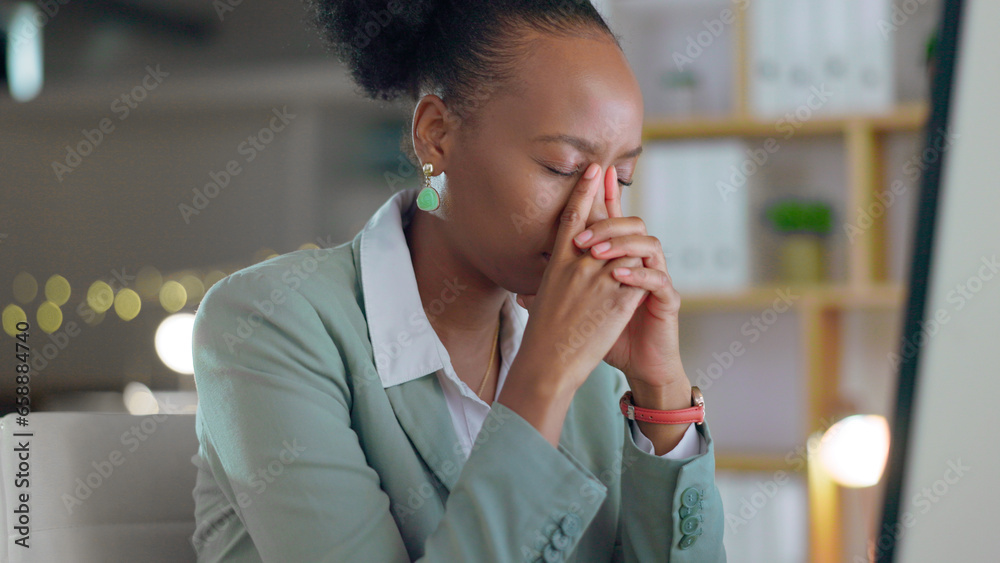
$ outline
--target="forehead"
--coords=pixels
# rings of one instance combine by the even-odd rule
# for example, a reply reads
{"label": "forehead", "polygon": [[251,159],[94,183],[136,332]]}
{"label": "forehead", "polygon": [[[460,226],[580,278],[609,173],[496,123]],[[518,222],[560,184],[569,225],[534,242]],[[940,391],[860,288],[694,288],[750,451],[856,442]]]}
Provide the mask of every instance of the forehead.
{"label": "forehead", "polygon": [[642,96],[637,82],[622,51],[608,38],[560,37],[535,33],[524,56],[519,57],[513,80],[517,85],[506,95],[499,96],[492,105],[493,116],[501,126],[529,133],[564,134],[579,136],[607,145],[637,144],[640,140],[643,114]]}

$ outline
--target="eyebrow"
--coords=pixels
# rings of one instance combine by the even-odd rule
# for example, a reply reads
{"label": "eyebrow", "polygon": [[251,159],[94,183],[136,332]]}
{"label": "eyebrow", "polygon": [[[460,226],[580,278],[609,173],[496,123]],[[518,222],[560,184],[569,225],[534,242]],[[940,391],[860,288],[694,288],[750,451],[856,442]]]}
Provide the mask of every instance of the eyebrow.
{"label": "eyebrow", "polygon": [[[553,135],[539,135],[531,140],[535,142],[562,143],[568,144],[587,154],[594,155],[599,152],[599,147],[594,143],[582,138],[564,134],[555,134]],[[644,149],[641,145],[620,155],[618,159],[625,158],[631,158],[639,156]]]}

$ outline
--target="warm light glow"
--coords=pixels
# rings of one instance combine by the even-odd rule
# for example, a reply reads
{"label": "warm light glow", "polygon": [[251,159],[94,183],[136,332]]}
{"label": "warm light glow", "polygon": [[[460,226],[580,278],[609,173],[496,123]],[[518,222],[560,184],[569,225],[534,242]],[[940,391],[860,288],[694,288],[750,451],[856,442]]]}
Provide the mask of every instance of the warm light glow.
{"label": "warm light glow", "polygon": [[105,313],[114,303],[114,292],[110,285],[103,281],[98,280],[92,283],[88,290],[86,300],[88,306],[96,313]]}
{"label": "warm light glow", "polygon": [[38,327],[45,332],[50,334],[58,330],[62,323],[63,317],[61,310],[58,305],[50,301],[44,301],[38,308],[36,316],[38,323]]}
{"label": "warm light glow", "polygon": [[888,423],[884,417],[876,415],[852,415],[831,426],[824,434],[820,446],[820,459],[824,468],[837,483],[846,487],[865,487],[875,485],[880,479],[887,460],[890,435]]}
{"label": "warm light glow", "polygon": [[213,285],[227,276],[227,274],[220,270],[212,270],[205,276],[204,281],[204,285],[206,292]]}
{"label": "warm light glow", "polygon": [[13,294],[16,301],[23,304],[29,303],[35,299],[38,289],[38,285],[34,277],[25,271],[21,271],[15,277],[13,281]]}
{"label": "warm light glow", "polygon": [[124,288],[118,292],[114,300],[114,306],[116,314],[124,321],[129,321],[135,318],[139,314],[141,307],[141,299],[137,293],[133,290],[128,288]]}
{"label": "warm light glow", "polygon": [[58,306],[61,306],[69,300],[71,293],[71,287],[67,279],[60,275],[53,275],[47,281],[44,288],[44,292],[47,300],[52,302]]}
{"label": "warm light glow", "polygon": [[125,385],[123,393],[123,401],[127,410],[134,415],[146,415],[157,414],[159,411],[159,404],[152,392],[146,385],[136,381],[132,381]]}
{"label": "warm light glow", "polygon": [[154,342],[156,351],[162,362],[171,369],[181,374],[194,374],[192,348],[193,330],[195,315],[188,313],[178,313],[167,317],[161,323],[157,329]]}
{"label": "warm light glow", "polygon": [[253,264],[256,264],[277,255],[276,251],[268,247],[262,247],[255,252],[252,259]]}
{"label": "warm light glow", "polygon": [[151,299],[158,296],[163,282],[161,274],[158,269],[152,266],[145,266],[137,272],[135,283],[135,288],[138,294],[144,299]]}
{"label": "warm light glow", "polygon": [[205,289],[203,282],[197,277],[191,274],[184,274],[178,281],[183,286],[186,291],[187,297],[187,302],[193,304],[199,301],[202,297],[204,295]]}
{"label": "warm light glow", "polygon": [[308,242],[303,244],[298,247],[298,250],[311,249],[316,250],[320,249],[320,247],[314,243],[310,242]]}
{"label": "warm light glow", "polygon": [[159,298],[160,303],[166,312],[171,313],[175,313],[184,307],[187,302],[187,292],[183,285],[176,281],[171,280],[164,283],[160,289]]}
{"label": "warm light glow", "polygon": [[27,316],[24,310],[20,307],[11,303],[5,307],[2,314],[2,323],[4,331],[13,338],[18,332],[16,327],[18,323],[27,321]]}

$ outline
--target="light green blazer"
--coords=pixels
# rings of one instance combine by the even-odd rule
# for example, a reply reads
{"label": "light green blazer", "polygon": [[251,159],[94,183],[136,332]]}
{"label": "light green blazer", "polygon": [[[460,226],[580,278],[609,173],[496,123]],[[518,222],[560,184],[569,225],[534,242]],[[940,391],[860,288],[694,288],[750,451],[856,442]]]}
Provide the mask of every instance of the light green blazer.
{"label": "light green blazer", "polygon": [[334,248],[291,252],[234,273],[211,287],[197,310],[194,332],[195,379],[199,397],[196,424],[200,448],[191,461],[199,468],[195,491],[197,529],[192,539],[200,561],[391,562],[569,561],[581,563],[619,561],[723,562],[724,512],[714,478],[714,446],[706,424],[697,428],[707,443],[707,453],[677,461],[638,450],[617,402],[628,386],[620,372],[602,361],[575,394],[556,449],[534,427],[501,403],[494,403],[466,460],[463,456],[436,373],[383,389],[375,367],[362,294],[359,236]]}

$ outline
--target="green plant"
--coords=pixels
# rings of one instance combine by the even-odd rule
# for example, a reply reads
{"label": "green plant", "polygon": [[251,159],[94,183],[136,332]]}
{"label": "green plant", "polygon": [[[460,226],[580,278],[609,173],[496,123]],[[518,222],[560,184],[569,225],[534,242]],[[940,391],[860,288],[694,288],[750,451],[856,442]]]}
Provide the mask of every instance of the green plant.
{"label": "green plant", "polygon": [[821,201],[813,201],[789,199],[771,204],[766,210],[765,215],[775,230],[784,233],[800,232],[821,235],[827,235],[832,230],[832,210],[829,204]]}

